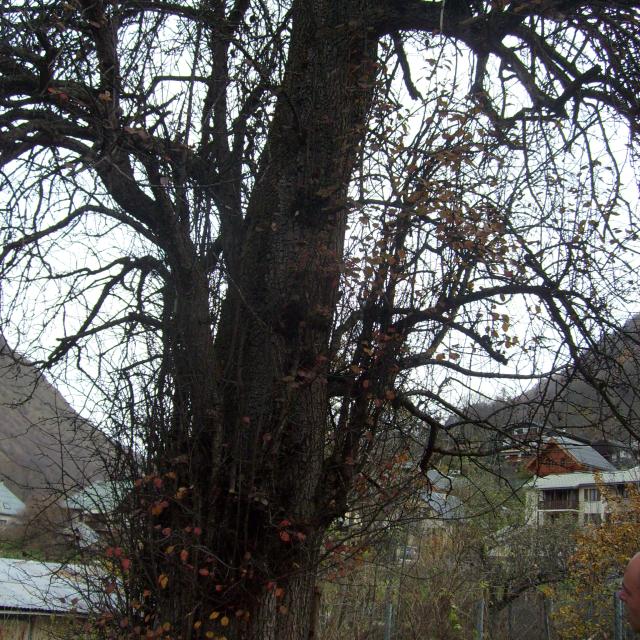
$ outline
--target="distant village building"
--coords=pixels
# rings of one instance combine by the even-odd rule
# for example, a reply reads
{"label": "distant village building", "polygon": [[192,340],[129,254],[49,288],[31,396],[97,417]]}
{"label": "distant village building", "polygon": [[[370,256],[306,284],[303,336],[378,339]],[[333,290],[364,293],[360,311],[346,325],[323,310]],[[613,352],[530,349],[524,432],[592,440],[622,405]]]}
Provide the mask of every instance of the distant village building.
{"label": "distant village building", "polygon": [[16,521],[25,508],[24,502],[18,498],[15,494],[8,489],[4,483],[0,481],[0,527]]}
{"label": "distant village building", "polygon": [[582,525],[589,524],[599,524],[605,520],[610,508],[598,487],[603,485],[609,487],[619,495],[623,496],[627,486],[631,484],[640,486],[640,466],[625,470],[597,473],[581,472],[554,474],[543,477],[535,477],[523,486],[527,497],[527,523],[543,526],[560,519],[567,519]]}
{"label": "distant village building", "polygon": [[512,427],[505,442],[505,446],[501,453],[502,460],[533,476],[522,488],[525,492],[527,504],[527,523],[542,526],[555,521],[565,519],[581,525],[602,523],[606,518],[610,509],[598,486],[605,485],[612,488],[618,495],[623,495],[627,484],[640,484],[640,466],[621,470],[614,465],[613,461],[627,467],[636,460],[636,453],[621,442],[606,440],[593,442],[568,434],[562,430],[545,430],[537,423],[523,423]]}
{"label": "distant village building", "polygon": [[428,490],[421,492],[423,514],[427,522],[431,522],[431,527],[436,526],[442,526],[460,519],[463,515],[463,504],[459,497],[453,494],[454,484],[456,480],[455,476],[447,475],[436,469],[430,469],[427,474],[428,484]]}
{"label": "distant village building", "polygon": [[520,469],[531,475],[543,477],[547,475],[580,472],[611,471],[632,466],[638,461],[635,452],[621,442],[604,439],[594,442],[569,434],[562,430],[546,429],[536,423],[526,422],[509,427],[501,445],[498,456],[501,461],[514,468]]}
{"label": "distant village building", "polygon": [[97,544],[101,538],[108,536],[110,526],[109,519],[118,506],[122,498],[123,485],[113,482],[106,481],[94,483],[64,498],[62,504],[67,510],[70,525],[64,534],[74,538],[74,542],[81,547],[87,547]]}
{"label": "distant village building", "polygon": [[542,477],[553,474],[562,474],[578,472],[605,471],[616,471],[616,467],[586,441],[559,434],[555,434],[543,438],[537,451],[524,462],[524,469],[536,476]]}

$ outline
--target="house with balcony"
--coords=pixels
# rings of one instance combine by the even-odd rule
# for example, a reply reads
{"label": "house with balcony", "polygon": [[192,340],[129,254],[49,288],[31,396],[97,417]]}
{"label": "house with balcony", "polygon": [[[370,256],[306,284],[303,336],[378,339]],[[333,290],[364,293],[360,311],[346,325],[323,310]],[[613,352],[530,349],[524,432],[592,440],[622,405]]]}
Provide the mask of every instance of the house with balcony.
{"label": "house with balcony", "polygon": [[542,476],[553,474],[600,471],[615,471],[617,467],[612,462],[613,457],[626,467],[632,466],[635,459],[623,444],[605,440],[595,443],[558,429],[545,429],[541,424],[525,422],[513,425],[508,428],[505,436],[499,445],[500,449],[499,457],[500,461],[522,470],[531,475]]}
{"label": "house with balcony", "polygon": [[604,485],[615,491],[617,495],[624,495],[628,485],[640,485],[640,466],[629,469],[603,472],[582,472],[551,474],[541,477],[535,477],[523,486],[526,492],[528,523],[542,526],[562,519],[575,522],[580,525],[598,524],[605,520],[611,509],[599,488]]}

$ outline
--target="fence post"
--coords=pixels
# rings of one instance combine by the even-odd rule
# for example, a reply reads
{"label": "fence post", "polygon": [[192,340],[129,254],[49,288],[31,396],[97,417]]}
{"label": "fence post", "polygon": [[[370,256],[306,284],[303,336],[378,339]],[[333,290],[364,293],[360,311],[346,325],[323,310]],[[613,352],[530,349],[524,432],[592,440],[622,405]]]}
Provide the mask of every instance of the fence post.
{"label": "fence post", "polygon": [[548,610],[547,599],[543,592],[541,595],[542,600],[543,620],[545,636],[545,640],[551,640],[551,636],[549,620],[549,614]]}
{"label": "fence post", "polygon": [[623,617],[624,606],[618,597],[617,591],[613,593],[614,616],[614,640],[625,640],[626,633],[624,628]]}
{"label": "fence post", "polygon": [[477,640],[483,640],[484,634],[484,607],[485,609],[484,593],[482,597],[478,603],[478,607],[476,628]]}
{"label": "fence post", "polygon": [[393,602],[389,598],[386,603],[385,610],[384,640],[392,640],[393,622]]}
{"label": "fence post", "polygon": [[626,620],[624,602],[619,598],[617,590],[613,594],[614,624],[614,630],[613,640],[632,640],[637,637],[636,633],[631,629]]}

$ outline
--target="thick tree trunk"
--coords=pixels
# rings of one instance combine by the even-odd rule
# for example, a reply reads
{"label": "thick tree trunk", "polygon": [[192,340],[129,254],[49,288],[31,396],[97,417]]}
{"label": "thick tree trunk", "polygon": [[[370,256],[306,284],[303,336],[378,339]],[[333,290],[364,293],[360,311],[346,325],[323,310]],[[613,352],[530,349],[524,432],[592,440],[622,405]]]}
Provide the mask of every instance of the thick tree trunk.
{"label": "thick tree trunk", "polygon": [[[167,508],[152,529],[157,532],[202,530],[197,547],[189,546],[178,571],[171,560],[157,562],[153,581],[161,583],[171,572],[172,588],[162,586],[157,603],[181,637],[215,633],[250,640],[308,640],[317,603],[315,575],[323,533],[334,514],[326,506],[333,503],[321,485],[329,407],[326,377],[329,339],[339,280],[346,223],[347,190],[374,90],[377,39],[365,26],[374,8],[369,0],[320,1],[298,0],[294,5],[289,61],[256,185],[249,204],[241,253],[226,257],[231,277],[215,346],[209,337],[208,296],[204,271],[184,263],[177,270],[173,317],[174,333],[168,341],[176,375],[171,447],[161,453],[160,469],[172,469],[190,494],[179,509]],[[202,569],[211,573],[201,580]]]}
{"label": "thick tree trunk", "polygon": [[[217,350],[220,377],[224,380],[224,461],[217,483],[237,499],[220,502],[221,537],[232,536],[234,559],[251,553],[251,564],[263,583],[272,581],[284,590],[278,598],[258,584],[249,624],[238,637],[292,640],[308,639],[313,615],[315,586],[314,571],[323,532],[330,518],[321,508],[327,503],[321,483],[329,402],[325,376],[331,323],[336,301],[346,220],[346,193],[373,93],[376,41],[363,26],[370,2],[300,2],[295,4],[289,64],[259,176],[247,213],[247,230],[234,289],[229,290]],[[227,546],[220,538],[217,547]]]}

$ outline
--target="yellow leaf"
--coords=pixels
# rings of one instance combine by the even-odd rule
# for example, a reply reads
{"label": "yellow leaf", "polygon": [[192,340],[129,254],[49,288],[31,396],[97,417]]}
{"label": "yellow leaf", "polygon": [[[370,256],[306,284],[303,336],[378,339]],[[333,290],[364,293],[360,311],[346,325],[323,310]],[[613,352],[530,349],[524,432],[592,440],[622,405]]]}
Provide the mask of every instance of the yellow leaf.
{"label": "yellow leaf", "polygon": [[210,620],[216,620],[220,615],[221,614],[217,611],[212,611],[209,617]]}
{"label": "yellow leaf", "polygon": [[220,624],[224,627],[228,626],[229,624],[229,619],[227,616],[223,616],[220,621]]}
{"label": "yellow leaf", "polygon": [[161,574],[158,579],[158,582],[161,588],[164,589],[166,588],[169,582],[169,577],[165,574]]}

